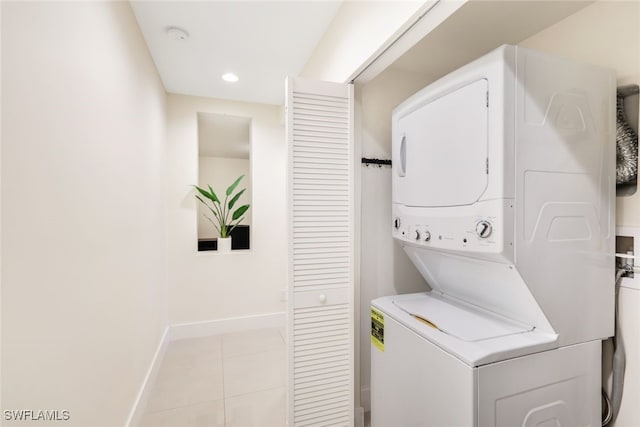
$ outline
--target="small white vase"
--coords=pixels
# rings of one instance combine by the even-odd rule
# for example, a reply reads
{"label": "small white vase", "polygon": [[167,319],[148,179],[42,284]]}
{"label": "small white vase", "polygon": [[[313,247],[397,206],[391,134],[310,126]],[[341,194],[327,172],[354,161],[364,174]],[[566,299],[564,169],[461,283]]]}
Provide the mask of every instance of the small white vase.
{"label": "small white vase", "polygon": [[217,241],[217,251],[220,253],[227,253],[231,251],[231,237],[228,237],[224,238],[218,238]]}

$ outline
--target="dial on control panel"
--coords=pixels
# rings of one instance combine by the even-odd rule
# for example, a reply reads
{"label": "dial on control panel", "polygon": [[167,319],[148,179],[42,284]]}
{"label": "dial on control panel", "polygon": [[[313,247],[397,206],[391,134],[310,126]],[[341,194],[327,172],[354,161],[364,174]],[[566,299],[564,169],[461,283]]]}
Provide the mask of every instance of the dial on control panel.
{"label": "dial on control panel", "polygon": [[487,238],[491,235],[492,231],[492,226],[490,222],[485,220],[481,220],[483,221],[479,221],[476,225],[476,231],[477,235],[481,238]]}

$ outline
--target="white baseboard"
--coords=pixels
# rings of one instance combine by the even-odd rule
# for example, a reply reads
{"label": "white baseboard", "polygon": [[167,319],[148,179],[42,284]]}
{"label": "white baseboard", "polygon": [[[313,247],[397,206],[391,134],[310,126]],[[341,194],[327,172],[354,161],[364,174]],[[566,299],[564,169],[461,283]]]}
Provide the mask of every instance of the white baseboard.
{"label": "white baseboard", "polygon": [[150,395],[150,391],[156,379],[168,345],[169,326],[167,327],[162,336],[141,387],[140,388],[132,409],[125,425],[128,427],[135,427],[139,425]]}
{"label": "white baseboard", "polygon": [[188,338],[194,338],[220,334],[238,332],[249,330],[280,327],[285,327],[285,312],[273,313],[222,319],[207,321],[177,324],[169,326],[168,340],[171,341]]}

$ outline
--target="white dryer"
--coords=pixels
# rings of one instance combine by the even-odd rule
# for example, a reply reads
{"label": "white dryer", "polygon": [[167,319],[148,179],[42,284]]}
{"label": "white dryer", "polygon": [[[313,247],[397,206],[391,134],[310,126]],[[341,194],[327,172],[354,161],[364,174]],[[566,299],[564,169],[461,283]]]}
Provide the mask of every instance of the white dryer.
{"label": "white dryer", "polygon": [[515,46],[503,46],[435,82],[398,106],[393,113],[393,234],[433,290],[426,293],[385,297],[372,301],[372,427],[445,426],[595,426],[600,424],[600,390],[601,340],[612,335],[614,306],[615,110],[615,79],[611,70],[580,64]]}

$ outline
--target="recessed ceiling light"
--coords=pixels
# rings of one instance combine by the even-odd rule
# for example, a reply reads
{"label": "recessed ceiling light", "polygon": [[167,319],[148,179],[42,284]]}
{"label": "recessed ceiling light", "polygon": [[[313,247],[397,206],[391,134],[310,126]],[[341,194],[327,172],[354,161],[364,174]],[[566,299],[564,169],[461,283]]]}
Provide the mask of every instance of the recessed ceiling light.
{"label": "recessed ceiling light", "polygon": [[238,81],[239,79],[239,78],[236,74],[232,73],[229,72],[222,75],[221,77],[224,81],[233,83]]}
{"label": "recessed ceiling light", "polygon": [[171,27],[167,28],[166,32],[168,36],[175,40],[182,41],[186,40],[189,38],[189,34],[184,30],[180,28],[176,27]]}

